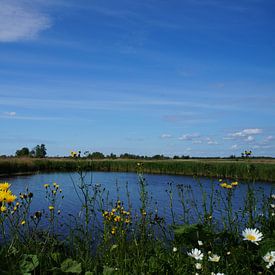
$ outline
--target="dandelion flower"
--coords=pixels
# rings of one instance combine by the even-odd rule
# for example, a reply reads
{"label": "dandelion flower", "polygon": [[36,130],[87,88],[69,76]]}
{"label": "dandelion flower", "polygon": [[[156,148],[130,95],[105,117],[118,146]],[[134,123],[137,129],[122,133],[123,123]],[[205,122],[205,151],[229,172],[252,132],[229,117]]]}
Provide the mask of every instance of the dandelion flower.
{"label": "dandelion flower", "polygon": [[21,223],[21,225],[25,225],[26,221],[24,220],[22,220]]}
{"label": "dandelion flower", "polygon": [[275,260],[275,251],[270,251],[272,252],[268,252],[263,258],[264,261],[268,263],[269,264],[265,267],[270,268],[273,264],[274,266]]}
{"label": "dandelion flower", "polygon": [[15,195],[9,194],[6,198],[6,202],[10,204],[10,203],[14,202],[17,197]]}
{"label": "dandelion flower", "polygon": [[251,242],[256,244],[257,245],[259,244],[257,243],[263,239],[263,234],[257,229],[246,228],[242,233],[242,236],[245,238],[242,240],[246,240],[251,241]]}
{"label": "dandelion flower", "polygon": [[0,190],[5,191],[9,189],[10,188],[10,184],[6,182],[2,183],[0,183]]}
{"label": "dandelion flower", "polygon": [[197,260],[202,260],[203,258],[203,254],[200,249],[194,248],[196,249],[192,249],[191,252],[188,252],[187,255],[196,259]]}
{"label": "dandelion flower", "polygon": [[48,207],[50,211],[53,211],[54,210],[54,206],[50,206]]}
{"label": "dandelion flower", "polygon": [[2,205],[0,209],[1,213],[2,211],[3,213],[7,211],[7,207],[3,205]]}
{"label": "dandelion flower", "polygon": [[231,185],[233,186],[237,186],[238,184],[238,182],[236,181],[234,182],[232,182]]}
{"label": "dandelion flower", "polygon": [[46,188],[46,190],[49,186],[49,184],[44,184],[44,188]]}
{"label": "dandelion flower", "polygon": [[219,262],[220,258],[221,257],[215,254],[211,255],[213,256],[209,256],[209,261],[214,262]]}

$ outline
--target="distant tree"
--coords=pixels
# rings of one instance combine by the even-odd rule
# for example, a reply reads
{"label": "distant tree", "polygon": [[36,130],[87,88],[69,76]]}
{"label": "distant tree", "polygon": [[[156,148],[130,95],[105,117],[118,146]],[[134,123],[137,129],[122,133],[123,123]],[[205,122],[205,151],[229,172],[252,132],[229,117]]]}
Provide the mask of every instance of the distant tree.
{"label": "distant tree", "polygon": [[117,158],[116,154],[111,153],[111,154],[105,157],[112,159],[116,159]]}
{"label": "distant tree", "polygon": [[44,144],[40,144],[42,145],[37,145],[36,147],[32,149],[31,154],[33,156],[37,158],[43,158],[45,157],[47,153],[46,152],[47,150]]}
{"label": "distant tree", "polygon": [[30,156],[30,153],[29,148],[25,147],[23,147],[23,148],[16,151],[15,155],[18,157],[26,157]]}
{"label": "distant tree", "polygon": [[180,159],[180,157],[176,155],[175,156],[174,154],[173,159]]}
{"label": "distant tree", "polygon": [[94,152],[90,154],[89,153],[88,158],[95,159],[104,159],[105,157],[103,153],[99,152]]}

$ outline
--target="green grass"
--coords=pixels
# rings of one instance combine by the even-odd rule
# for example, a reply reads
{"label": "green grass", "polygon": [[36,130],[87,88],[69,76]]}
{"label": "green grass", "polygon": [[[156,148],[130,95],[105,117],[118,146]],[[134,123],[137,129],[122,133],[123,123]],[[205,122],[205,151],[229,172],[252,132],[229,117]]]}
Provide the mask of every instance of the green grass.
{"label": "green grass", "polygon": [[[196,159],[192,160],[172,160],[150,161],[143,161],[143,169],[145,173],[155,173],[181,175],[202,177],[229,178],[250,181],[254,180],[258,181],[275,182],[275,161],[271,160],[262,161],[257,159],[239,160],[229,160]],[[134,160],[79,160],[60,158],[32,159],[34,158],[7,158],[5,159],[0,159],[0,175],[8,175],[17,173],[40,172],[65,171],[76,171],[77,169],[93,171],[136,172],[136,164],[140,161]]]}

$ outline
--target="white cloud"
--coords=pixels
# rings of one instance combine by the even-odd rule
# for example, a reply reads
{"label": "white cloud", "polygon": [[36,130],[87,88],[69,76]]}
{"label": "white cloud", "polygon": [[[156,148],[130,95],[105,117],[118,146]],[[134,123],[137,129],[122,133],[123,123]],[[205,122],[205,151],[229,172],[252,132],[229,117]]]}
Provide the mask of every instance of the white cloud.
{"label": "white cloud", "polygon": [[13,112],[5,112],[3,113],[5,116],[12,117],[16,116],[16,112],[12,111]]}
{"label": "white cloud", "polygon": [[254,141],[255,138],[253,136],[249,136],[244,140],[249,142]]}
{"label": "white cloud", "polygon": [[239,149],[239,146],[235,144],[231,146],[231,150],[232,148],[234,150]]}
{"label": "white cloud", "polygon": [[51,21],[48,16],[45,15],[38,11],[37,7],[33,5],[29,5],[21,1],[17,0],[0,0],[0,42],[12,42],[24,40],[31,39],[37,36],[39,32],[48,28],[51,26]]}
{"label": "white cloud", "polygon": [[196,133],[192,134],[185,134],[178,138],[179,140],[190,141],[194,140],[195,139],[200,137],[200,135]]}
{"label": "white cloud", "polygon": [[[252,135],[257,135],[262,133],[263,131],[262,129],[256,128],[247,128],[249,129],[245,129],[241,131],[236,132],[229,134],[229,137],[234,138],[241,138],[245,137],[246,138]],[[226,138],[229,139],[231,138]]]}
{"label": "white cloud", "polygon": [[212,140],[210,140],[206,143],[209,145],[217,145],[218,143],[219,142]]}
{"label": "white cloud", "polygon": [[162,134],[161,137],[162,139],[171,138],[173,136],[169,134]]}

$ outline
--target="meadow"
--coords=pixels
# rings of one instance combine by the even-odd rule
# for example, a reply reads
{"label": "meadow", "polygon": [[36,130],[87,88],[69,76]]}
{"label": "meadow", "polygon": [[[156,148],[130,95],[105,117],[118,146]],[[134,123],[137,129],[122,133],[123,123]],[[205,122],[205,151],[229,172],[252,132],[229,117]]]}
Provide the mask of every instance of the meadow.
{"label": "meadow", "polygon": [[[80,205],[77,215],[72,215],[64,222],[59,204],[66,199],[61,184],[37,182],[40,187],[40,192],[44,192],[47,206],[43,211],[32,209],[32,201],[37,194],[28,189],[18,194],[13,194],[11,183],[4,182],[0,184],[0,200],[1,206],[0,217],[1,261],[0,274],[130,274],[274,274],[275,258],[275,192],[263,193],[259,195],[259,191],[253,188],[255,171],[249,171],[248,175],[251,182],[244,197],[242,209],[235,210],[233,196],[238,192],[242,182],[224,177],[212,181],[211,192],[206,194],[203,184],[199,192],[194,193],[191,186],[186,187],[178,185],[176,191],[168,183],[167,192],[171,219],[169,223],[159,214],[158,207],[153,202],[148,191],[149,184],[143,175],[147,168],[157,169],[154,165],[150,166],[146,163],[125,162],[135,166],[137,177],[138,193],[131,194],[125,182],[126,196],[122,201],[118,187],[116,200],[109,200],[108,190],[93,182],[88,181],[82,166],[84,162],[76,161],[78,165],[78,178],[73,183]],[[173,202],[175,196],[180,201],[182,209],[180,216],[176,219]],[[134,209],[132,203],[133,196],[138,198],[139,207]],[[213,213],[222,209],[222,216],[216,219]],[[198,203],[197,196],[202,197]]]}

